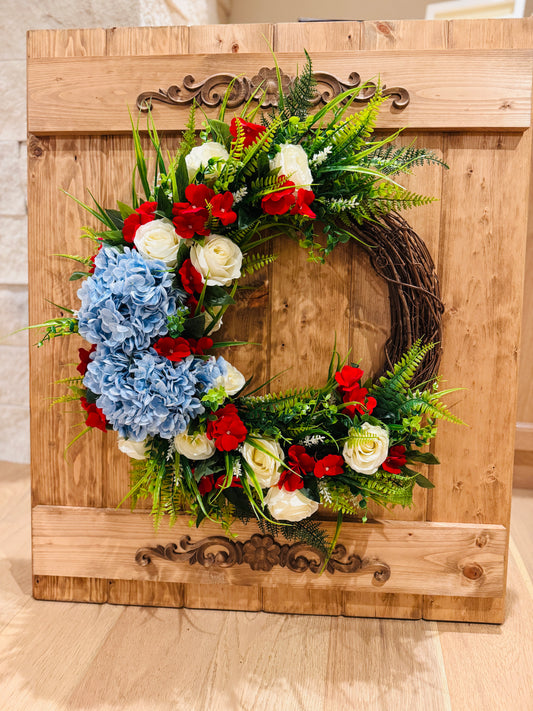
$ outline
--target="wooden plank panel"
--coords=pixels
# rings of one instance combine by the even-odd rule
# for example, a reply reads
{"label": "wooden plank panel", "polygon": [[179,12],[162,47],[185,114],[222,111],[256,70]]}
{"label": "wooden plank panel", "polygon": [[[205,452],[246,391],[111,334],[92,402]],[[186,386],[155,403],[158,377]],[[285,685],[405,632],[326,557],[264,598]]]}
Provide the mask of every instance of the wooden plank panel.
{"label": "wooden plank panel", "polygon": [[[443,212],[439,265],[444,298],[447,308],[444,326],[442,374],[456,385],[467,387],[466,394],[458,396],[457,413],[473,426],[467,430],[442,426],[438,441],[442,463],[436,475],[436,487],[428,496],[428,519],[488,522],[508,525],[510,510],[516,401],[517,356],[519,351],[528,188],[526,180],[519,181],[516,177],[530,175],[531,137],[529,132],[523,136],[468,134],[446,137],[445,158],[451,169],[444,175]],[[451,21],[449,32],[449,47],[459,49],[531,47],[532,20],[510,21]],[[480,601],[427,597],[424,616],[431,619],[455,619],[501,623],[504,615],[504,599]],[[495,373],[504,373],[509,387],[502,391]],[[454,462],[463,462],[460,477]]]}
{"label": "wooden plank panel", "polygon": [[[80,244],[76,238],[82,224],[95,224],[84,211],[60,192],[61,187],[82,196],[88,179],[101,183],[102,139],[83,137],[38,139],[30,135],[28,145],[28,227],[30,244],[29,255],[29,323],[38,323],[58,314],[45,300],[45,296],[60,304],[71,304],[76,290],[75,283],[68,283],[68,276],[72,270],[67,261],[51,258],[52,253],[88,253],[89,244]],[[103,474],[101,453],[105,436],[99,431],[81,451],[78,447],[72,449],[67,463],[63,457],[64,448],[77,432],[73,427],[83,420],[81,413],[72,413],[72,406],[59,406],[50,411],[48,397],[59,394],[52,384],[53,379],[67,376],[65,364],[77,362],[77,349],[81,344],[78,338],[56,340],[40,351],[30,346],[30,365],[32,376],[30,382],[32,469],[32,505],[43,502],[98,506],[102,505]],[[104,30],[64,30],[56,32],[28,32],[28,57],[65,57],[105,54],[106,39]],[[104,601],[107,593],[107,581],[68,577],[33,577],[33,593],[36,598]]]}
{"label": "wooden plank panel", "polygon": [[[405,109],[384,111],[378,125],[389,129],[404,126],[426,129],[525,129],[531,124],[531,51],[444,51],[426,50],[422,62],[417,51],[367,52],[355,55],[335,52],[314,52],[314,70],[330,72],[344,80],[356,68],[364,82],[378,75],[387,86],[402,86],[408,89],[412,101]],[[270,54],[238,53],[224,54],[223,66],[217,54],[199,54],[194,57],[74,57],[70,59],[45,58],[28,60],[28,129],[35,134],[128,132],[130,127],[127,106],[133,107],[140,92],[166,89],[191,74],[197,82],[221,71],[253,77],[262,66],[272,66]],[[161,130],[184,128],[189,108],[160,104],[153,113]],[[278,62],[287,73],[294,74],[304,58],[300,54],[278,52]],[[215,109],[208,109],[207,114],[217,115]]]}
{"label": "wooden plank panel", "polygon": [[[232,532],[241,537],[242,551],[228,538],[221,538],[219,525],[205,522],[199,531],[191,530],[188,516],[179,517],[174,528],[154,532],[152,517],[147,513],[76,507],[37,506],[32,510],[34,575],[63,575],[68,573],[80,577],[109,578],[158,581],[274,587],[282,585],[332,591],[336,588],[375,592],[397,592],[484,597],[501,594],[503,590],[503,570],[507,533],[503,526],[422,522],[385,521],[344,526],[340,540],[346,551],[335,571],[319,575],[310,568],[305,572],[296,572],[292,566],[300,567],[301,561],[293,556],[303,556],[312,560],[315,554],[296,545],[282,550],[267,540],[268,554],[259,539],[249,540],[259,530],[252,524],[233,523]],[[360,566],[353,571],[350,567],[350,556],[360,556]],[[331,537],[335,528],[335,522],[324,522],[323,526]],[[172,544],[172,554],[166,555],[163,548]],[[197,554],[187,553],[192,545],[195,552],[201,544]],[[222,551],[218,559],[211,558],[218,551]],[[180,559],[176,554],[186,552]]]}

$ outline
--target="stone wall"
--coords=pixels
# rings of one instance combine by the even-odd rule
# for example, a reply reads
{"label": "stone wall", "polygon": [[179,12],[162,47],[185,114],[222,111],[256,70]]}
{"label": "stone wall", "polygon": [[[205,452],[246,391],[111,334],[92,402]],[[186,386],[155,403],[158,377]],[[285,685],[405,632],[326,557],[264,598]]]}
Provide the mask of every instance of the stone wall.
{"label": "stone wall", "polygon": [[25,85],[26,30],[31,29],[55,29],[81,27],[154,26],[189,24],[208,24],[226,21],[230,0],[122,0],[7,0],[2,0],[2,21],[0,25],[0,93],[2,100],[0,119],[0,301],[3,316],[0,328],[0,461],[29,462],[28,336],[25,332],[7,337],[3,337],[27,324],[27,275],[26,148]]}

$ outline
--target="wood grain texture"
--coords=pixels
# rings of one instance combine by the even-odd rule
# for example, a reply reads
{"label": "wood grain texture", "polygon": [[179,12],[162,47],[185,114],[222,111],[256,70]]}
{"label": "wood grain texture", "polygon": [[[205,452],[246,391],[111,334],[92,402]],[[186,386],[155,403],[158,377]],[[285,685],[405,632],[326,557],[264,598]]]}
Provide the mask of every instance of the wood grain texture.
{"label": "wood grain texture", "polygon": [[[395,128],[402,126],[426,129],[458,129],[515,130],[529,127],[531,120],[531,51],[524,50],[511,53],[504,50],[450,51],[427,50],[421,63],[416,52],[406,51],[359,53],[356,58],[344,52],[315,52],[313,59],[315,71],[327,71],[345,80],[355,68],[365,82],[379,75],[384,85],[407,87],[411,98],[409,105],[400,111],[392,108],[381,111],[378,127]],[[266,53],[238,52],[225,55],[223,66],[216,54],[197,54],[193,57],[168,56],[104,57],[28,58],[28,129],[36,135],[75,133],[119,133],[131,130],[126,106],[134,107],[140,91],[156,91],[180,82],[189,74],[199,81],[221,71],[253,77],[262,66],[272,66],[272,57]],[[156,104],[153,114],[161,131],[185,128],[189,108]],[[293,75],[305,59],[301,50],[296,53],[277,52],[278,63],[288,73]],[[205,108],[208,115],[216,116],[218,109]]]}
{"label": "wood grain texture", "polygon": [[325,711],[358,708],[363,701],[369,711],[395,710],[432,711],[494,711],[511,707],[515,711],[530,711],[530,681],[533,650],[531,575],[533,496],[518,491],[513,497],[506,623],[502,626],[426,621],[381,620],[203,610],[178,610],[137,606],[134,595],[128,598],[135,605],[127,607],[45,602],[31,599],[29,468],[0,464],[0,698],[8,711],[94,709],[117,711],[250,711],[269,706],[281,711]]}
{"label": "wood grain texture", "polygon": [[[76,282],[67,281],[72,269],[68,262],[50,255],[61,253],[89,253],[90,246],[78,240],[81,224],[96,225],[94,220],[62,193],[61,188],[82,197],[88,184],[103,184],[102,141],[93,137],[79,137],[38,139],[30,134],[28,142],[28,228],[31,247],[29,251],[29,283],[37,288],[29,288],[29,323],[39,323],[58,314],[58,310],[46,302],[45,297],[64,305],[75,303]],[[57,339],[42,349],[30,348],[30,404],[32,483],[32,505],[48,502],[100,507],[103,502],[104,474],[102,456],[106,438],[100,431],[80,448],[71,449],[68,460],[63,457],[64,449],[77,433],[83,420],[82,413],[71,405],[60,405],[52,412],[49,405],[51,397],[59,395],[53,384],[55,380],[69,375],[67,364],[77,362],[77,349],[83,342],[76,337],[69,339]],[[33,57],[67,57],[104,55],[106,46],[105,30],[63,30],[28,33],[28,56]],[[34,596],[50,599],[102,600],[107,592],[105,581],[81,580],[68,576],[62,578],[34,579]]]}
{"label": "wood grain texture", "polygon": [[[465,131],[457,136],[429,130],[419,142],[432,147],[454,165],[447,174],[428,168],[409,179],[409,187],[443,197],[442,203],[422,208],[408,216],[431,249],[446,287],[448,304],[445,350],[450,348],[444,371],[452,385],[469,384],[470,390],[458,406],[476,428],[463,432],[443,427],[437,445],[439,457],[446,451],[446,466],[441,466],[437,485],[444,487],[430,498],[426,515],[434,520],[506,524],[510,494],[508,421],[512,421],[513,397],[495,390],[489,372],[496,367],[517,374],[512,353],[517,344],[516,316],[521,306],[514,268],[520,260],[525,220],[525,180],[529,135],[491,133],[501,124],[500,119],[482,132]],[[154,53],[169,65],[168,55],[187,51],[204,55],[224,52],[224,59],[245,67],[251,53],[265,53],[264,33],[275,46],[291,52],[343,52],[344,63],[375,61],[381,52],[391,60],[396,50],[416,50],[417,68],[424,48],[432,55],[447,45],[462,50],[530,48],[531,20],[504,23],[443,23],[385,22],[183,28],[131,29],[29,33],[29,54],[35,58],[58,57],[137,54],[143,62],[155,62]],[[327,340],[313,333],[313,323],[340,317],[349,330],[340,337],[374,368],[388,329],[385,286],[353,255],[347,263],[331,262],[330,275],[340,289],[317,306],[315,297],[296,303],[279,273],[272,289],[274,322],[266,315],[268,283],[258,283],[254,298],[240,308],[240,322],[228,320],[226,327],[242,335],[242,318],[248,316],[247,332],[262,331],[258,341],[269,344],[269,328],[273,331],[271,347],[238,363],[244,372],[266,373],[269,351],[278,348],[284,333],[292,338],[295,327],[312,336],[306,353],[298,341],[289,349],[292,363],[301,351],[309,366],[288,375],[288,384],[308,376],[316,383]],[[51,315],[51,310],[38,311],[36,299],[56,285],[63,303],[71,303],[64,276],[49,261],[49,251],[77,251],[79,226],[90,220],[71,205],[58,235],[57,225],[63,220],[67,201],[51,183],[69,186],[79,196],[86,186],[100,187],[109,201],[127,195],[131,167],[130,136],[44,137],[30,140],[30,190],[34,190],[30,234],[57,234],[57,243],[37,241],[32,272],[39,275],[40,292],[32,294],[34,313]],[[61,599],[109,600],[115,602],[238,609],[382,616],[421,617],[421,596],[405,592],[329,592],[286,585],[271,587],[186,583],[137,583],[103,579],[99,583],[80,577],[39,576],[35,594]],[[43,405],[33,410],[47,436],[35,446],[43,476],[35,473],[35,503],[114,507],[127,488],[127,459],[115,451],[114,442],[88,442],[73,451],[74,471],[60,461],[63,444],[70,440],[71,414],[56,426],[57,410],[50,420]],[[497,622],[503,618],[504,599],[430,596],[426,599],[426,617]],[[59,352],[53,343],[49,361],[42,351],[33,354],[34,390],[42,398],[45,377],[56,370],[55,361],[76,362],[75,351]],[[293,268],[283,278],[300,283],[304,268],[307,288],[321,294],[325,287],[295,248]],[[392,513],[403,518],[424,518],[424,491],[412,511]],[[494,349],[478,375],[476,358],[483,349]],[[285,294],[290,295],[295,322],[283,315]],[[493,427],[503,424],[505,434],[498,452]],[[479,411],[490,413],[484,431],[478,429]],[[514,280],[504,295],[500,278]],[[172,130],[180,127],[173,108],[171,125]],[[472,461],[479,456],[483,465],[476,470]],[[475,322],[468,310],[471,306],[477,315]],[[505,248],[513,248],[513,263]],[[164,138],[172,145],[173,135]]]}
{"label": "wood grain texture", "polygon": [[[393,521],[346,525],[339,540],[346,551],[332,558],[343,562],[332,571],[319,575],[320,566],[301,572],[301,562],[319,560],[310,549],[287,545],[286,562],[275,553],[265,552],[273,549],[272,540],[267,537],[264,548],[256,556],[257,544],[250,538],[259,531],[253,524],[234,523],[232,530],[244,547],[244,555],[235,561],[236,545],[230,538],[221,538],[218,524],[205,522],[198,531],[192,532],[187,515],[180,517],[172,529],[155,531],[149,513],[75,507],[56,507],[39,506],[32,509],[34,575],[63,575],[70,573],[77,577],[198,583],[274,587],[280,585],[330,590],[341,589],[374,592],[399,592],[490,597],[503,592],[503,566],[507,537],[506,529],[501,526]],[[169,544],[176,544],[176,554],[184,550],[185,555],[168,558],[162,550]],[[360,556],[360,568],[348,573],[352,556]],[[324,529],[332,536],[335,528],[335,522],[323,522]],[[207,546],[197,558],[186,552],[196,550],[201,543]],[[209,557],[222,550],[219,564]]]}

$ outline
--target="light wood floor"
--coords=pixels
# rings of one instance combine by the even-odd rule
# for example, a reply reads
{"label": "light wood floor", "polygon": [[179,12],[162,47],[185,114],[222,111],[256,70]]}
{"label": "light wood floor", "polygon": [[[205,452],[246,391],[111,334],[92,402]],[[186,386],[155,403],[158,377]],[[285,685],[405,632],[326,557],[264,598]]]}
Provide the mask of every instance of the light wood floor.
{"label": "light wood floor", "polygon": [[514,494],[507,619],[503,626],[386,620],[293,616],[252,613],[181,610],[35,601],[31,597],[29,505],[29,474],[27,466],[0,464],[0,711],[96,710],[157,711],[306,710],[467,711],[533,710],[533,491],[517,490]]}

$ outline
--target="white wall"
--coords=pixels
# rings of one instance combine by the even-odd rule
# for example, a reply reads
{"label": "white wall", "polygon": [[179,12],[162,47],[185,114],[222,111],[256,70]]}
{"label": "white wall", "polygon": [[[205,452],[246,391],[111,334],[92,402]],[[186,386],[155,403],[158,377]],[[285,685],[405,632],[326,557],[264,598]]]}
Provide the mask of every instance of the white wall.
{"label": "white wall", "polygon": [[[2,107],[0,113],[0,306],[2,317],[0,321],[0,461],[29,462],[28,343],[28,333],[20,333],[6,339],[2,337],[27,324],[27,262],[25,82],[26,30],[31,29],[57,29],[61,28],[196,24],[208,24],[227,19],[228,0],[107,0],[0,0],[0,94]],[[37,339],[31,334],[32,343]]]}
{"label": "white wall", "polygon": [[[424,19],[426,6],[431,0],[369,0],[267,0],[232,0],[232,8],[230,14],[229,21],[233,23],[274,22],[293,22],[301,18],[328,19],[369,20]],[[525,15],[533,14],[533,0],[527,0]]]}

